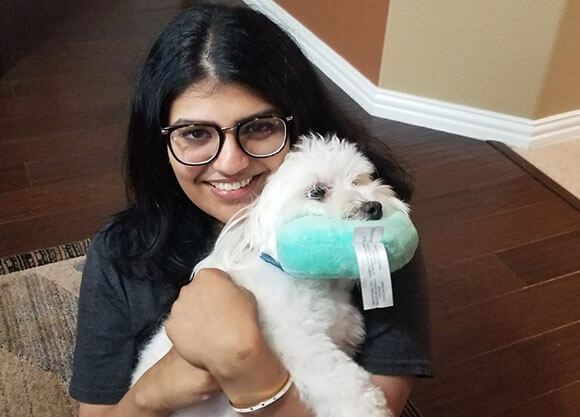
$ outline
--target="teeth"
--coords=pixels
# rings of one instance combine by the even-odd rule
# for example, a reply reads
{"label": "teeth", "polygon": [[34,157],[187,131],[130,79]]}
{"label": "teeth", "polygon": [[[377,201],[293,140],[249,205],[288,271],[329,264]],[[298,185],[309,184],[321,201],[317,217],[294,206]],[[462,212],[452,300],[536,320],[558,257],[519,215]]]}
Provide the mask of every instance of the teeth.
{"label": "teeth", "polygon": [[241,188],[245,187],[250,183],[251,179],[251,178],[247,179],[246,179],[239,182],[227,183],[210,182],[211,185],[221,190],[228,191],[237,190]]}

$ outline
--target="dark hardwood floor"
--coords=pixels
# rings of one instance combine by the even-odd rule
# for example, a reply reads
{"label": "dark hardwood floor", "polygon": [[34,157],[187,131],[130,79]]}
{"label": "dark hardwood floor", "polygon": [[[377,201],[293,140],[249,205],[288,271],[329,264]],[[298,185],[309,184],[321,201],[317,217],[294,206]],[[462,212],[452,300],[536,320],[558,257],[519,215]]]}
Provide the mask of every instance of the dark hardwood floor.
{"label": "dark hardwood floor", "polygon": [[[448,134],[368,116],[337,88],[328,84],[337,100],[392,146],[393,151],[408,164],[417,179],[412,214],[418,227],[428,271],[433,350],[437,377],[418,381],[411,399],[426,417],[577,417],[580,413],[580,212],[488,144]],[[123,141],[132,86],[142,60],[151,42],[184,2],[172,0],[124,1],[98,0],[74,11],[55,31],[0,78],[0,257],[91,237],[124,202],[121,168]]]}

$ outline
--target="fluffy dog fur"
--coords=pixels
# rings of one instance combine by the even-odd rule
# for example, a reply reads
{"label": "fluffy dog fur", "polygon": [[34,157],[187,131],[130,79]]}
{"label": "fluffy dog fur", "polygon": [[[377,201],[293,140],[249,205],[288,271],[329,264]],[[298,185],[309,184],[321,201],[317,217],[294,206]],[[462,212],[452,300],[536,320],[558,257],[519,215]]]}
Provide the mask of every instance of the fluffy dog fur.
{"label": "fluffy dog fur", "polygon": [[[295,280],[258,257],[262,251],[276,258],[276,232],[285,222],[303,215],[333,216],[339,218],[369,219],[364,202],[378,201],[382,205],[382,216],[387,216],[394,211],[408,212],[408,207],[396,197],[390,187],[372,179],[375,171],[374,167],[352,144],[334,137],[326,138],[316,135],[304,137],[287,156],[277,171],[271,175],[258,199],[228,222],[219,237],[212,253],[196,266],[195,270],[210,267],[226,270],[235,282],[253,292],[257,300],[261,328],[271,347],[279,356],[291,375],[303,402],[319,417],[391,417],[382,391],[371,383],[370,375],[350,358],[365,336],[361,314],[350,303],[351,280]],[[170,349],[171,344],[162,327],[142,352],[133,376],[134,382]],[[208,400],[174,414],[183,417],[190,416],[223,417],[236,415],[223,395],[216,395]],[[324,190],[324,198],[314,200],[309,192],[314,189]]]}

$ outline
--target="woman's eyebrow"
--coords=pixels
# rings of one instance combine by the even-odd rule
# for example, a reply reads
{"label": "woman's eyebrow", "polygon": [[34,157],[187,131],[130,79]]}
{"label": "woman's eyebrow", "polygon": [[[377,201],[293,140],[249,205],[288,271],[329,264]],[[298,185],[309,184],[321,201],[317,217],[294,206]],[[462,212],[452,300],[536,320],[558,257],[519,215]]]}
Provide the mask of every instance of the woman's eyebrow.
{"label": "woman's eyebrow", "polygon": [[[245,121],[264,116],[274,115],[278,115],[279,112],[274,108],[271,108],[266,110],[254,113],[244,117],[235,121],[234,125],[239,123]],[[173,126],[192,124],[204,124],[217,125],[217,123],[213,121],[203,120],[197,120],[185,118],[180,118],[170,125]]]}

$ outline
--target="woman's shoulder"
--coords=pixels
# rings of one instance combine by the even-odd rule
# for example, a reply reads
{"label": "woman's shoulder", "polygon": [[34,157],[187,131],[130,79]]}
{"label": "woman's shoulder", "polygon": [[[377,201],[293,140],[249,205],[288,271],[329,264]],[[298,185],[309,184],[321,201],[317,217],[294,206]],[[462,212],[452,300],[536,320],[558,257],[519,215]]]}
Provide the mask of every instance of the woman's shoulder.
{"label": "woman's shoulder", "polygon": [[129,261],[126,256],[120,256],[130,236],[123,231],[122,225],[117,221],[113,220],[102,227],[92,238],[87,253],[82,279],[82,283],[89,286],[107,287],[121,293],[124,291],[125,281],[133,280],[135,275],[130,273]]}
{"label": "woman's shoulder", "polygon": [[87,255],[90,256],[92,255],[101,256],[105,255],[106,251],[106,242],[109,226],[111,225],[107,224],[92,237],[90,243]]}
{"label": "woman's shoulder", "polygon": [[[140,273],[138,268],[132,268],[128,259],[125,266],[119,264],[118,256],[114,252],[117,246],[116,238],[111,229],[114,225],[108,224],[95,234],[91,241],[84,266],[81,283],[81,296],[87,295],[104,297],[110,303],[115,303],[120,310],[130,309],[136,311],[140,311],[142,306],[158,306],[157,310],[162,309],[176,297],[177,290],[170,280],[152,279]],[[142,315],[142,312],[136,316]]]}
{"label": "woman's shoulder", "polygon": [[106,287],[110,289],[113,287],[120,289],[122,287],[121,282],[121,275],[116,268],[115,263],[107,248],[108,224],[95,234],[91,240],[87,253],[82,275],[81,288],[92,289]]}
{"label": "woman's shoulder", "polygon": [[87,263],[95,263],[102,266],[109,266],[113,267],[114,263],[114,250],[111,246],[116,238],[114,228],[116,227],[114,223],[108,223],[92,237],[90,243],[87,253]]}
{"label": "woman's shoulder", "polygon": [[128,212],[123,212],[113,217],[111,221],[104,225],[92,238],[87,254],[87,264],[105,270],[110,274],[115,275],[135,277],[139,275],[131,260],[144,245],[140,238],[142,234],[128,218]]}

